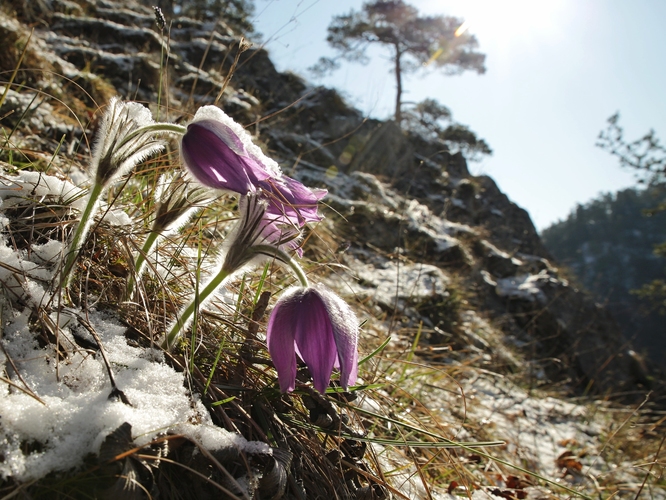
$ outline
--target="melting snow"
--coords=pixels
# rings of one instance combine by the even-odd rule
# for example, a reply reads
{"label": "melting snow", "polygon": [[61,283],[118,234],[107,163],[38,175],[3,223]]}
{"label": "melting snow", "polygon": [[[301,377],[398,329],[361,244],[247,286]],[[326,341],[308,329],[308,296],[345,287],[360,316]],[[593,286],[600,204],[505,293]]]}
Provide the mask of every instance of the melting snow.
{"label": "melting snow", "polygon": [[543,304],[547,301],[546,296],[542,290],[543,287],[549,284],[557,284],[561,282],[549,275],[547,270],[543,270],[536,275],[528,274],[524,274],[501,279],[497,280],[496,293],[501,297],[505,297],[513,299],[521,299],[530,302],[537,302]]}
{"label": "melting snow", "polygon": [[[53,265],[62,251],[62,243],[55,241],[33,246],[31,252],[17,251],[4,237],[0,244],[0,276],[5,292],[1,306],[4,330],[0,334],[0,429],[0,477],[25,481],[42,477],[50,472],[67,470],[79,466],[86,455],[98,452],[105,437],[125,422],[131,424],[134,440],[139,446],[166,432],[183,434],[211,450],[234,446],[250,453],[270,453],[270,448],[264,443],[247,442],[243,437],[215,426],[199,398],[186,389],[183,375],[164,363],[159,351],[129,345],[124,335],[125,328],[111,315],[95,311],[65,310],[58,313],[45,307],[54,299],[49,287],[59,267]],[[0,196],[7,205],[12,203],[5,198],[50,195],[76,197],[80,189],[55,177],[23,171],[18,177],[4,177],[0,189]],[[92,339],[83,323],[89,324],[97,333],[111,365],[117,386],[127,398],[130,405],[110,396],[112,392],[111,383],[99,351],[81,348],[76,344],[75,336]],[[58,326],[59,343],[67,352],[67,357],[57,356],[53,344],[40,348],[33,327],[35,311],[39,311],[42,323]],[[114,216],[117,224],[125,221],[120,212]],[[3,228],[9,222],[3,215]]]}
{"label": "melting snow", "polygon": [[[350,290],[358,297],[369,297],[377,304],[390,308],[397,306],[402,309],[409,302],[418,302],[434,296],[447,296],[446,288],[450,280],[442,270],[433,265],[418,263],[397,262],[377,256],[373,256],[363,251],[348,252],[345,258],[345,262],[357,280],[353,282],[346,281],[344,285],[338,282],[343,278],[333,275],[329,279],[335,289]],[[368,263],[359,259],[369,259]]]}

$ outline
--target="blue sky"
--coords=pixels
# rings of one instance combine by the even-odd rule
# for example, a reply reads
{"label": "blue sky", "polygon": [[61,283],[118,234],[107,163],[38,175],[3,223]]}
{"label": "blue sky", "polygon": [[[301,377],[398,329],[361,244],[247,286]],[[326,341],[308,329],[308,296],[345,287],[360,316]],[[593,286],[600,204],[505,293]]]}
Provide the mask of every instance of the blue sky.
{"label": "blue sky", "polygon": [[[404,102],[434,98],[450,108],[456,121],[468,125],[493,148],[494,154],[481,162],[469,164],[473,174],[489,174],[513,201],[528,210],[538,230],[566,217],[577,203],[584,203],[603,191],[613,191],[636,184],[632,173],[621,169],[612,157],[593,145],[609,116],[619,110],[627,139],[637,138],[652,128],[666,140],[666,22],[666,0],[411,0],[422,13],[453,15],[467,20],[487,58],[485,75],[471,73],[450,77],[434,72],[409,75],[404,82]],[[254,22],[279,70],[290,70],[315,83],[338,88],[350,103],[367,115],[381,119],[391,117],[396,90],[387,51],[374,49],[370,65],[347,64],[325,79],[313,80],[307,70],[321,55],[335,55],[325,42],[326,29],[333,15],[360,9],[363,0],[255,0],[256,14]]]}

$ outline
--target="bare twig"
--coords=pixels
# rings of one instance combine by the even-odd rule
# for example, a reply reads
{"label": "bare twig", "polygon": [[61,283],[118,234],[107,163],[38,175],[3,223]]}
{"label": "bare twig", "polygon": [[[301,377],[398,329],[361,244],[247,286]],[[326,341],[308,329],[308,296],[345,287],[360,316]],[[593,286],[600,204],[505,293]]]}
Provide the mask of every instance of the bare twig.
{"label": "bare twig", "polygon": [[125,394],[117,386],[109,361],[107,357],[101,341],[96,331],[87,319],[77,314],[76,316],[78,321],[90,334],[95,340],[98,346],[106,367],[112,387],[112,391],[108,398],[118,397],[125,405],[132,406]]}
{"label": "bare twig", "polygon": [[640,487],[635,496],[635,500],[638,500],[643,489],[654,467],[657,462],[660,452],[664,443],[666,439],[666,435],[665,433],[661,440],[658,448],[656,452],[648,470],[645,475],[644,479]]}

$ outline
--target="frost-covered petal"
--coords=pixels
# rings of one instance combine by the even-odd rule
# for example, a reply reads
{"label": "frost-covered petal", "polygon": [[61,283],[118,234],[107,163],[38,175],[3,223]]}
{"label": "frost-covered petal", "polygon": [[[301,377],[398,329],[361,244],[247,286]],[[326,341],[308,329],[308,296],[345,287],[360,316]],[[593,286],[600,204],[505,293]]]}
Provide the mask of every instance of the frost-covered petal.
{"label": "frost-covered petal", "polygon": [[281,217],[283,223],[302,226],[306,223],[320,221],[321,217],[317,214],[317,204],[326,194],[326,190],[311,190],[298,181],[282,174],[276,162],[264,155],[260,148],[254,144],[251,137],[240,125],[218,108],[214,106],[204,106],[198,110],[181,140],[181,156],[184,166],[199,182],[211,188],[231,191],[244,195],[261,190],[269,203],[268,212],[276,219]]}
{"label": "frost-covered petal", "polygon": [[230,128],[219,122],[212,120],[202,120],[190,123],[181,141],[181,154],[183,163],[191,174],[202,184],[211,188],[232,191],[244,195],[256,190],[258,182],[270,178],[271,174],[256,160],[249,155],[243,144]]}
{"label": "frost-covered petal", "polygon": [[280,169],[276,162],[264,154],[260,147],[254,143],[250,134],[238,123],[216,106],[210,105],[199,107],[191,123],[209,120],[217,122],[224,126],[229,131],[222,134],[231,132],[236,139],[229,141],[229,147],[238,148],[238,143],[242,144],[242,149],[247,152],[247,155],[262,166],[272,177],[280,177],[281,173]]}

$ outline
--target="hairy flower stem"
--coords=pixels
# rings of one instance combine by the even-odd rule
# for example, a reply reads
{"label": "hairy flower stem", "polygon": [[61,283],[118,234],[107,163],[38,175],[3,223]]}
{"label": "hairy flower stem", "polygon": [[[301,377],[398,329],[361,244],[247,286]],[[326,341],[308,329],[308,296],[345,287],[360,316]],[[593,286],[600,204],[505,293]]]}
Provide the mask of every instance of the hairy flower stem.
{"label": "hairy flower stem", "polygon": [[252,252],[258,254],[262,254],[273,257],[278,261],[288,266],[294,273],[303,287],[308,287],[309,283],[304,271],[295,260],[290,257],[287,253],[280,249],[269,245],[258,245],[251,247]]}
{"label": "hairy flower stem", "polygon": [[[72,279],[74,266],[78,257],[81,246],[85,243],[85,239],[90,229],[92,220],[100,198],[103,193],[110,183],[98,180],[91,188],[86,206],[78,224],[66,255],[66,258],[61,275],[61,287],[64,291],[68,289]],[[156,123],[137,128],[135,131],[123,138],[122,142],[115,146],[115,150],[120,150],[127,144],[146,133],[169,132],[183,135],[187,131],[186,127],[179,125],[168,123]]]}
{"label": "hairy flower stem", "polygon": [[66,255],[66,260],[61,275],[61,289],[67,290],[71,282],[74,265],[76,261],[80,250],[90,229],[92,217],[98,204],[99,199],[104,189],[104,184],[95,184],[92,188],[89,195],[87,204],[77,226],[73,237]]}
{"label": "hairy flower stem", "polygon": [[[197,305],[204,304],[213,293],[224,284],[226,280],[239,269],[229,269],[223,264],[221,269],[192,300],[181,312],[178,318],[171,327],[162,345],[162,349],[170,350],[189,324],[191,319],[195,312]],[[303,270],[296,261],[283,251],[275,247],[268,245],[257,245],[249,249],[250,253],[272,256],[279,262],[285,264],[292,270],[304,288],[308,286],[308,280]]]}
{"label": "hairy flower stem", "polygon": [[131,299],[134,290],[135,284],[142,274],[146,263],[146,257],[151,253],[155,246],[160,235],[159,232],[152,231],[147,237],[142,248],[141,249],[138,254],[134,266],[134,273],[131,273],[128,279],[126,291],[126,296],[128,300]]}
{"label": "hairy flower stem", "polygon": [[162,123],[156,123],[144,126],[137,129],[126,137],[122,143],[118,145],[118,149],[125,145],[126,143],[143,134],[153,132],[165,132],[183,135],[187,132],[187,128],[183,126],[171,123],[160,122]]}
{"label": "hairy flower stem", "polygon": [[178,337],[182,334],[185,328],[189,323],[192,316],[194,315],[196,306],[204,302],[218,288],[224,284],[225,280],[231,276],[231,273],[223,268],[194,298],[186,308],[181,311],[178,319],[174,322],[162,345],[162,349],[170,350],[173,346]]}

